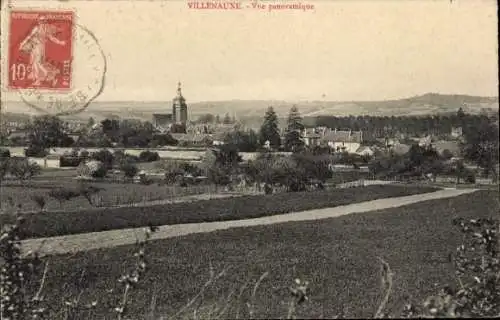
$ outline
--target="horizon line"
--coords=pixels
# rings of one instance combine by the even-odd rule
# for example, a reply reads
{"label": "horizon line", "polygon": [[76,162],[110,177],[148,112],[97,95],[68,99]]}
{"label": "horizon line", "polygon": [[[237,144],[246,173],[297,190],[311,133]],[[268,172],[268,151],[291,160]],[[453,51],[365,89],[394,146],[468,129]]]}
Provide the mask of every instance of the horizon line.
{"label": "horizon line", "polygon": [[[221,102],[230,101],[266,101],[289,102],[352,102],[382,102],[391,101],[404,100],[421,97],[428,95],[453,96],[462,96],[480,98],[499,99],[499,95],[492,96],[484,95],[478,95],[459,93],[448,93],[426,92],[426,93],[414,95],[409,97],[392,98],[388,99],[358,100],[333,100],[311,99],[279,99],[275,98],[261,99],[246,99],[232,98],[212,100],[204,100],[192,101],[191,103]],[[101,100],[97,99],[92,102],[111,103],[129,102],[160,103],[164,103],[173,99],[163,100]],[[3,103],[13,103],[11,102],[20,103],[24,101],[10,100],[2,100]]]}

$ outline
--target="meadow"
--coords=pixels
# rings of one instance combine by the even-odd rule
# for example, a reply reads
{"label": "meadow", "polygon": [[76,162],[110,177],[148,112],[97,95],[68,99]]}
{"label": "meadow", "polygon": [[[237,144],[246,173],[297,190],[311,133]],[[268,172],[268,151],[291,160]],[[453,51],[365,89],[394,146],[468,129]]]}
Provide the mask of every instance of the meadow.
{"label": "meadow", "polygon": [[[365,213],[354,214],[326,220],[234,229],[149,242],[146,249],[147,269],[145,276],[129,294],[128,315],[133,319],[156,319],[177,314],[176,318],[206,318],[210,308],[219,307],[220,318],[276,318],[286,316],[290,294],[289,287],[296,277],[310,282],[309,300],[296,309],[297,318],[367,318],[373,316],[382,298],[378,257],[387,261],[395,274],[393,291],[386,310],[397,317],[406,299],[419,302],[445,285],[457,285],[453,267],[447,259],[461,241],[461,233],[451,225],[454,217],[470,218],[497,217],[500,208],[497,193],[492,191],[479,191],[454,198],[428,201],[402,207]],[[68,306],[63,303],[79,296],[80,306],[96,302],[91,315],[85,310],[73,319],[97,319],[110,318],[121,297],[123,289],[116,280],[134,264],[134,245],[44,258],[50,261],[44,289],[51,309],[51,319],[59,319]],[[221,277],[209,283],[210,271]],[[176,313],[190,302],[195,301],[180,314]],[[219,274],[225,268],[225,274]]]}
{"label": "meadow", "polygon": [[[431,192],[438,190],[431,187],[422,187],[383,185],[374,185],[366,187],[349,189],[335,189],[313,192],[285,193],[266,195],[241,195],[237,197],[205,200],[138,207],[104,208],[99,210],[93,209],[70,212],[61,211],[53,212],[47,211],[34,213],[27,216],[26,237],[30,238],[45,237],[139,227],[205,222],[233,220],[262,217],[292,212],[331,207],[372,200]],[[15,215],[0,215],[0,224],[14,222]]]}

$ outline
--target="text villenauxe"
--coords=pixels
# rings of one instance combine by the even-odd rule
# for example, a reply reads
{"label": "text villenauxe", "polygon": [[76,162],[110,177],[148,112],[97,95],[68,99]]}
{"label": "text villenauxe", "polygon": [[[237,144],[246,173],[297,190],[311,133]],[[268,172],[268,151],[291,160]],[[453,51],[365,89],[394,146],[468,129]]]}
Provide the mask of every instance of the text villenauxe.
{"label": "text villenauxe", "polygon": [[242,9],[241,7],[241,3],[237,2],[213,2],[208,1],[206,2],[188,2],[188,7],[191,9],[216,9],[231,10],[235,10]]}

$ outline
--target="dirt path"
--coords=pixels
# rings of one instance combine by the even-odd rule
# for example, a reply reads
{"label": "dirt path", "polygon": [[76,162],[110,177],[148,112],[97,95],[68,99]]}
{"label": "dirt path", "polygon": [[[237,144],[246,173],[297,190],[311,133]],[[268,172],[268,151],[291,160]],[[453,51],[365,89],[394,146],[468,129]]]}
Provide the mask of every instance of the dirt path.
{"label": "dirt path", "polygon": [[[477,191],[474,189],[443,189],[435,192],[401,197],[381,199],[335,207],[298,212],[251,219],[229,221],[185,224],[161,226],[153,235],[152,239],[164,239],[198,233],[203,233],[232,228],[282,223],[294,221],[301,221],[325,219],[355,213],[372,211],[403,206],[423,201],[453,197]],[[137,238],[142,238],[145,228],[136,228],[134,229],[124,229],[54,237],[35,239],[30,239],[23,241],[23,251],[37,250],[42,255],[69,253],[116,246],[134,244]]]}

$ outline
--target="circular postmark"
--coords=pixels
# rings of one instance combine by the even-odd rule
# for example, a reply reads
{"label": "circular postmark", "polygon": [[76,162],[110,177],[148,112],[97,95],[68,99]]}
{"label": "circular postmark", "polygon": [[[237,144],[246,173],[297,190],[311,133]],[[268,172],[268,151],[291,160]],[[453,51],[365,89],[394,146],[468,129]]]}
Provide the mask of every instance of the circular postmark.
{"label": "circular postmark", "polygon": [[92,32],[82,25],[75,24],[73,28],[73,52],[71,62],[71,86],[70,90],[59,90],[35,88],[18,89],[19,95],[24,103],[41,113],[59,116],[75,114],[85,110],[90,103],[101,94],[104,88],[105,78],[107,67],[106,57],[95,36]]}

